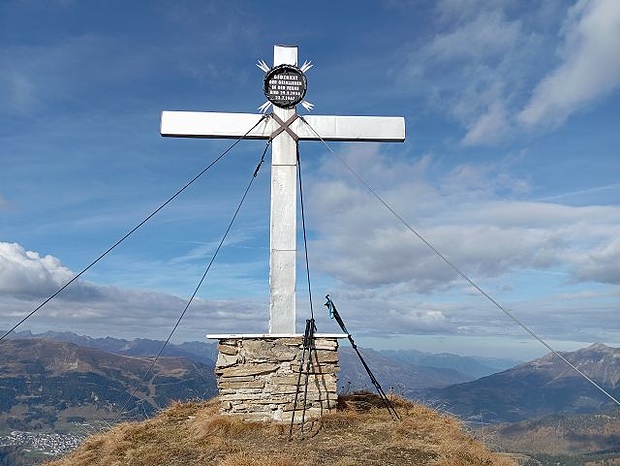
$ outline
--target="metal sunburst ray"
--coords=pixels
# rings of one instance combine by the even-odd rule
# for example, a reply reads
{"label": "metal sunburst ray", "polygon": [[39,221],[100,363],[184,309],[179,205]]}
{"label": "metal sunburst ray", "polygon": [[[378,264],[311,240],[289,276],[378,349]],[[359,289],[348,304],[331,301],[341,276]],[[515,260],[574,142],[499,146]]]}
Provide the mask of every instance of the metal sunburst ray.
{"label": "metal sunburst ray", "polygon": [[264,60],[258,60],[257,64],[255,65],[258,67],[263,71],[266,73],[270,71],[271,68],[270,68]]}
{"label": "metal sunburst ray", "polygon": [[258,106],[258,110],[262,113],[266,113],[272,105],[272,103],[268,101],[267,101],[259,107]]}

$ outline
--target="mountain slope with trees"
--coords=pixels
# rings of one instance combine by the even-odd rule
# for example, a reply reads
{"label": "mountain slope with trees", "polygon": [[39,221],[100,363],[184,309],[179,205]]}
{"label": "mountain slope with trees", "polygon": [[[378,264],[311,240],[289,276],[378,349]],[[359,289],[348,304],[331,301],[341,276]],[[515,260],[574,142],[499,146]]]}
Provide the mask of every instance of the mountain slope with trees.
{"label": "mountain slope with trees", "polygon": [[132,418],[141,418],[167,406],[170,400],[206,399],[216,395],[216,389],[212,367],[183,358],[161,357],[147,375],[153,360],[147,357],[127,356],[106,352],[69,343],[41,339],[11,340],[0,341],[0,430],[32,430],[55,429],[64,423],[98,420],[103,421]]}

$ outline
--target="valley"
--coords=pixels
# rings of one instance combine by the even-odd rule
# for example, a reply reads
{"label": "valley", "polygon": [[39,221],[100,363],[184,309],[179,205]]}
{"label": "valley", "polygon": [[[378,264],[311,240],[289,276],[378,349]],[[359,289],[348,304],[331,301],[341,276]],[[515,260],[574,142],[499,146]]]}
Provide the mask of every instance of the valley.
{"label": "valley", "polygon": [[[0,342],[0,464],[29,465],[72,449],[86,437],[120,421],[148,419],[175,401],[209,399],[218,394],[213,369],[217,351],[215,343],[195,342],[168,346],[155,365],[152,356],[160,351],[162,342],[147,340],[95,339],[68,333],[48,333],[40,335],[22,333]],[[523,464],[614,464],[597,462],[620,459],[620,412],[611,401],[552,355],[506,368],[511,361],[487,360],[449,355],[432,355],[414,351],[377,351],[362,347],[362,354],[386,392],[392,393],[457,416],[467,424],[474,435],[492,448],[524,455]],[[620,350],[596,344],[563,355],[616,397],[620,395]],[[345,342],[340,349],[339,393],[344,394],[373,389],[368,376],[350,347]]]}

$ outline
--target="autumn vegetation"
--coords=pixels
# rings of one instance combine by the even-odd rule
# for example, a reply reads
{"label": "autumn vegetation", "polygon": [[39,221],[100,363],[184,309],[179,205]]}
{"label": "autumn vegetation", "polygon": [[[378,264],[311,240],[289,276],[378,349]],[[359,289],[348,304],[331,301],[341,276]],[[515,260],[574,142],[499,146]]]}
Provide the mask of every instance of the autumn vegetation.
{"label": "autumn vegetation", "polygon": [[219,465],[224,466],[307,466],[322,465],[345,466],[361,465],[507,466],[516,465],[510,458],[490,451],[481,443],[470,436],[457,419],[400,398],[394,398],[393,403],[401,419],[394,420],[373,394],[358,394],[340,398],[339,409],[312,423],[306,423],[304,429],[295,428],[291,434],[289,424],[247,422],[235,417],[219,415],[219,400],[179,403],[175,403],[151,419],[141,422],[119,424],[104,433],[89,437],[81,447],[65,457],[51,462],[47,466],[150,466],[154,465],[183,466]]}

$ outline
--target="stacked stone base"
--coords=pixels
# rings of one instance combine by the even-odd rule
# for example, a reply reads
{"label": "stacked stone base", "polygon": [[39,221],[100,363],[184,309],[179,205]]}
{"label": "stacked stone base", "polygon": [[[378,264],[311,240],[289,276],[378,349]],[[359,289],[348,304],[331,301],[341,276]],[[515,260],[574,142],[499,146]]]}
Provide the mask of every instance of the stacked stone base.
{"label": "stacked stone base", "polygon": [[305,362],[302,366],[303,336],[219,336],[218,357],[215,370],[218,378],[222,414],[236,415],[251,421],[276,421],[290,423],[292,419],[297,423],[317,418],[336,407],[337,403],[338,339],[341,335],[317,336],[314,341],[314,346],[310,351],[306,351],[306,361],[310,361],[309,372]]}

